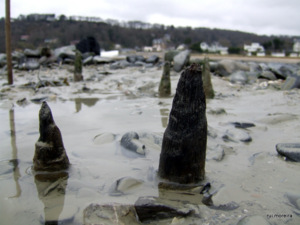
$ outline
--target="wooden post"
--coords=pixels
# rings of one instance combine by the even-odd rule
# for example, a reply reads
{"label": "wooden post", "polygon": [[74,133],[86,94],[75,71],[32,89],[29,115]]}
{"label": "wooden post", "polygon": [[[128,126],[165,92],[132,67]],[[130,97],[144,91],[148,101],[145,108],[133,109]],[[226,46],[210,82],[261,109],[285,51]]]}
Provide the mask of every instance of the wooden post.
{"label": "wooden post", "polygon": [[8,80],[8,84],[13,84],[13,80],[12,65],[11,48],[11,37],[10,20],[10,0],[6,0],[6,16],[5,23],[6,41],[6,50],[7,62]]}

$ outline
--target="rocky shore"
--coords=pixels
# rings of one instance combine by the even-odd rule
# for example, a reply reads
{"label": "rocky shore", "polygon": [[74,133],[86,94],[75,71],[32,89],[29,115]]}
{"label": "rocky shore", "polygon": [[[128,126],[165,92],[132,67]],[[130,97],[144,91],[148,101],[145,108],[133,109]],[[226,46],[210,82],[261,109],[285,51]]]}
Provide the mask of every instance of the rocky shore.
{"label": "rocky shore", "polygon": [[[0,177],[2,185],[0,200],[1,209],[0,216],[5,224],[39,224],[47,221],[60,224],[197,224],[285,224],[289,225],[298,224],[300,212],[299,171],[299,139],[300,127],[298,122],[300,117],[299,64],[241,61],[229,59],[209,60],[210,76],[215,97],[206,99],[207,135],[207,142],[204,180],[193,184],[179,184],[167,181],[158,176],[159,159],[163,142],[163,135],[167,126],[174,96],[182,70],[186,66],[203,61],[185,54],[180,63],[182,67],[178,73],[174,68],[176,52],[173,57],[169,60],[171,68],[169,72],[171,93],[160,97],[159,90],[165,58],[160,56],[143,56],[132,54],[116,58],[104,58],[100,63],[100,56],[88,56],[83,62],[90,57],[91,63],[84,63],[82,70],[83,81],[74,82],[74,66],[69,57],[44,64],[40,63],[38,67],[25,69],[16,62],[14,70],[14,85],[6,85],[5,66],[2,62],[1,89],[0,87],[1,140]],[[32,169],[36,142],[39,138],[39,112],[42,102],[46,100],[55,118],[55,126],[59,127],[70,162],[70,167],[61,173],[56,171],[47,181]],[[35,58],[36,63],[44,56]]]}

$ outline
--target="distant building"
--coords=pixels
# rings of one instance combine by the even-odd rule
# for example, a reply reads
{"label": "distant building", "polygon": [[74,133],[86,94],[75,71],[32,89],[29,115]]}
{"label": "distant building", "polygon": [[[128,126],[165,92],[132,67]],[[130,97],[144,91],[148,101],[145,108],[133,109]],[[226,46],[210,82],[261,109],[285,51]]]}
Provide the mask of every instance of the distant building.
{"label": "distant building", "polygon": [[153,39],[152,44],[153,51],[158,51],[158,52],[163,50],[164,48],[165,50],[165,43],[163,39],[159,38],[157,39]]}
{"label": "distant building", "polygon": [[20,38],[21,41],[27,41],[29,39],[29,35],[21,35]]}
{"label": "distant building", "polygon": [[214,42],[210,45],[209,46],[206,42],[202,42],[201,44],[200,42],[200,48],[204,51],[206,51],[210,53],[218,53],[222,55],[227,55],[228,53],[228,47],[225,47],[221,45],[217,42]]}
{"label": "distant building", "polygon": [[245,53],[246,51],[248,55],[251,55],[259,53],[261,54],[259,55],[264,55],[260,53],[262,53],[266,52],[265,51],[263,46],[258,43],[253,43],[250,45],[246,45],[245,43],[244,47]]}
{"label": "distant building", "polygon": [[300,53],[300,39],[294,39],[293,51],[299,53]]}
{"label": "distant building", "polygon": [[27,20],[32,21],[55,21],[55,14],[31,14],[27,15]]}

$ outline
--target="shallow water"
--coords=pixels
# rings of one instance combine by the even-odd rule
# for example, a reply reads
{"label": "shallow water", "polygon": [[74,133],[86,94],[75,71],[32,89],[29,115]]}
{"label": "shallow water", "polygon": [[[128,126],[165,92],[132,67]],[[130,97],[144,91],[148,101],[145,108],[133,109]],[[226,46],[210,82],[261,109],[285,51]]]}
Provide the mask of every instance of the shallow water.
{"label": "shallow water", "polygon": [[[67,224],[81,224],[85,222],[83,210],[92,203],[104,204],[119,203],[131,205],[141,196],[158,196],[186,201],[199,209],[200,216],[177,221],[183,224],[236,224],[243,216],[261,215],[272,223],[283,224],[298,224],[300,220],[300,212],[285,195],[291,193],[300,196],[300,163],[286,161],[283,157],[278,156],[274,146],[278,143],[299,142],[300,134],[299,118],[300,114],[300,93],[298,89],[287,92],[279,91],[272,88],[260,88],[259,84],[245,86],[233,85],[227,81],[213,76],[213,85],[217,95],[215,99],[207,101],[207,114],[208,124],[216,135],[215,139],[209,136],[206,166],[206,182],[211,182],[214,204],[221,205],[233,201],[240,206],[232,211],[214,210],[202,204],[200,194],[194,194],[193,198],[188,198],[184,195],[159,192],[157,185],[160,180],[156,175],[161,145],[153,138],[161,139],[168,122],[168,115],[171,108],[172,98],[157,98],[157,91],[162,71],[154,68],[143,71],[135,68],[113,71],[112,75],[104,76],[100,74],[106,67],[90,67],[85,69],[84,76],[87,81],[80,83],[69,82],[70,86],[40,88],[37,92],[19,87],[29,81],[37,81],[37,72],[26,73],[22,72],[16,74],[16,86],[11,88],[3,87],[0,102],[0,144],[0,212],[1,224],[43,224],[45,220],[60,220]],[[65,147],[72,166],[66,174],[62,174],[59,179],[44,181],[31,170],[34,147],[39,135],[38,113],[40,108],[40,103],[34,103],[29,99],[46,97],[56,123],[61,131]],[[140,138],[146,147],[146,157],[140,157],[129,153],[122,149],[119,142],[123,133],[133,131],[148,135]],[[120,178],[129,176],[143,182],[139,185],[129,188],[124,195],[111,195],[111,186]],[[71,80],[72,75],[67,68],[39,71],[41,79],[59,80],[66,77]],[[221,138],[226,131],[242,132],[246,132],[253,138],[249,143],[238,142],[226,142]],[[232,127],[229,122],[253,122],[256,126],[243,130]],[[179,77],[178,73],[172,73],[172,93],[174,94]],[[223,148],[225,156],[218,161],[214,159],[218,147]],[[291,214],[293,218],[267,218],[275,214]],[[216,115],[208,112],[220,108],[225,109],[225,114]],[[17,101],[26,97],[26,103],[18,105]],[[161,223],[172,223],[172,218]]]}

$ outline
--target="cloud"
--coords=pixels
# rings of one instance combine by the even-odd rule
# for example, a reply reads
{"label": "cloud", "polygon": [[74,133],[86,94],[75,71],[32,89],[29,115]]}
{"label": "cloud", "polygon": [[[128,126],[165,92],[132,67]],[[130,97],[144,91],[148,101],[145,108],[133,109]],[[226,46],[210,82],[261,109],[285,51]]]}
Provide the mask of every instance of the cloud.
{"label": "cloud", "polygon": [[[11,2],[11,13],[12,17],[16,17],[21,14],[40,13],[55,13],[57,16],[63,14],[69,16],[73,15],[92,16],[100,17],[103,19],[117,19],[121,21],[139,20],[145,22],[156,23],[179,26],[205,27],[238,30],[263,34],[277,34],[300,35],[300,0],[225,0],[159,0],[146,1],[136,0],[103,0],[98,2],[93,0],[77,1],[79,0],[56,0],[46,1],[42,3],[37,0],[15,0]],[[4,9],[0,13],[0,17],[4,17]]]}

